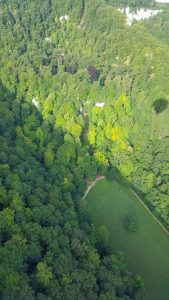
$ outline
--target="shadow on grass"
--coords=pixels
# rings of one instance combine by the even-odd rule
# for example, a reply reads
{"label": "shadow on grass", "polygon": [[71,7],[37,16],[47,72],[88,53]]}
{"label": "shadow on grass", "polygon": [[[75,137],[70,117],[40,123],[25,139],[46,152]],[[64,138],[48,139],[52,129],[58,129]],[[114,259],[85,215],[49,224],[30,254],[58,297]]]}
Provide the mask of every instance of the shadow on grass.
{"label": "shadow on grass", "polygon": [[159,114],[163,112],[168,106],[168,101],[162,98],[158,98],[160,99],[156,99],[153,104],[153,106],[155,110],[156,114]]}
{"label": "shadow on grass", "polygon": [[152,214],[153,212],[153,214],[165,228],[169,233],[169,227],[168,225],[155,210],[153,206],[150,202],[146,201],[145,196],[146,198],[146,193],[144,193],[134,185],[133,186],[132,182],[126,180],[126,178],[121,175],[119,171],[116,167],[111,167],[106,174],[106,179],[110,181],[114,180],[118,182],[127,188],[131,188],[138,196],[147,207]]}

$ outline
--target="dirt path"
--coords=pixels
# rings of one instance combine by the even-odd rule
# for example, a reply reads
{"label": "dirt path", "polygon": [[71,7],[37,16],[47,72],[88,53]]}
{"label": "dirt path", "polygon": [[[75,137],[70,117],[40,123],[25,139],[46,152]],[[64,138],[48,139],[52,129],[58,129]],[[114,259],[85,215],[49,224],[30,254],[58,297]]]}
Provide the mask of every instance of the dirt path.
{"label": "dirt path", "polygon": [[163,229],[167,234],[168,236],[169,234],[168,230],[163,226],[163,225],[154,215],[149,209],[146,205],[142,200],[132,188],[130,188],[131,191],[137,198],[144,207],[155,220]]}
{"label": "dirt path", "polygon": [[85,4],[85,0],[82,0],[82,9],[81,14],[80,25],[81,27],[84,23],[84,18]]}
{"label": "dirt path", "polygon": [[87,189],[82,199],[85,199],[86,197],[90,191],[98,181],[102,180],[106,177],[104,176],[97,176],[95,180],[90,182],[88,185]]}
{"label": "dirt path", "polygon": [[[143,206],[154,219],[163,229],[167,234],[168,236],[169,234],[169,232],[163,225],[155,216],[149,209],[146,205],[138,195],[131,187],[130,190]],[[88,183],[88,186],[86,191],[82,199],[85,199],[90,191],[95,185],[98,181],[105,179],[105,176],[97,176],[95,180]]]}

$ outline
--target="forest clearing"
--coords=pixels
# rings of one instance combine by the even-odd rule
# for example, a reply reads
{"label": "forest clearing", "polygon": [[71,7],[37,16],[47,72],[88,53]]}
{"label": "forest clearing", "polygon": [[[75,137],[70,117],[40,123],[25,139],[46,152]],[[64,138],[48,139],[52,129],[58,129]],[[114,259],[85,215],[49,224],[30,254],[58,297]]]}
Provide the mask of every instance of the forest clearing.
{"label": "forest clearing", "polygon": [[[94,186],[94,187],[87,196],[87,207],[93,222],[97,228],[102,225],[105,225],[108,230],[110,235],[108,243],[108,250],[111,254],[120,251],[125,252],[125,258],[130,269],[143,277],[146,292],[145,299],[149,300],[154,299],[165,300],[169,298],[168,286],[169,272],[169,260],[168,256],[169,250],[169,241],[168,236],[164,230],[150,214],[132,192],[128,188],[123,186],[116,182],[111,182],[107,180],[102,180]],[[129,230],[126,225],[127,220],[134,218],[134,230]]]}

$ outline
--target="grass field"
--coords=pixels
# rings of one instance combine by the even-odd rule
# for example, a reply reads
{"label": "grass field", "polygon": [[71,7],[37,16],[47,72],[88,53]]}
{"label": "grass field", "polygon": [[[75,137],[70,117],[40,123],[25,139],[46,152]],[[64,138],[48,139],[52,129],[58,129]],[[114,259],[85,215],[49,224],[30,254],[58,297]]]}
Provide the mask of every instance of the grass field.
{"label": "grass field", "polygon": [[[123,251],[129,268],[133,272],[141,275],[144,281],[146,293],[144,298],[147,300],[169,300],[169,236],[150,214],[132,192],[128,188],[123,186],[116,182],[111,182],[107,180],[102,180],[96,184],[90,192],[85,200],[93,222],[96,226],[96,227],[102,224],[106,226],[110,233],[109,249],[113,254],[117,251]],[[128,231],[125,225],[125,221],[130,215],[134,216],[137,221],[136,231],[132,232]]]}

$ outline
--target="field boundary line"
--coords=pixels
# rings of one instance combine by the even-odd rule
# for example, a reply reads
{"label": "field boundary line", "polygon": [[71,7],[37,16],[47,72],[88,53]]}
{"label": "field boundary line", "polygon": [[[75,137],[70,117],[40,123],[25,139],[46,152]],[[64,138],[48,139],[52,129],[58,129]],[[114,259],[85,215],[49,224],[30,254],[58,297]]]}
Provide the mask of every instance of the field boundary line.
{"label": "field boundary line", "polygon": [[89,186],[88,184],[87,190],[86,190],[84,195],[82,199],[84,200],[90,191],[95,185],[98,181],[105,179],[105,176],[100,176],[98,177],[93,181],[92,182]]}
{"label": "field boundary line", "polygon": [[168,236],[169,234],[168,230],[163,226],[163,225],[155,216],[146,205],[143,201],[138,195],[131,187],[130,190],[135,196],[136,196],[139,201],[143,206],[151,215],[154,219],[163,229],[167,234]]}

